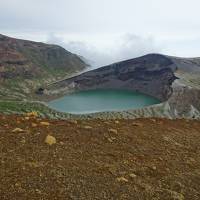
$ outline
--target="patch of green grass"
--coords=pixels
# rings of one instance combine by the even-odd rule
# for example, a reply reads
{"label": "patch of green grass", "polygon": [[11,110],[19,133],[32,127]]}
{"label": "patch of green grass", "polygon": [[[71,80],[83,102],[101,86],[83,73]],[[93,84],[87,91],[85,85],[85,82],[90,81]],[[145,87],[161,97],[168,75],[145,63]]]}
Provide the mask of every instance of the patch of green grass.
{"label": "patch of green grass", "polygon": [[32,102],[14,101],[0,101],[0,113],[9,114],[23,114],[35,111],[36,112],[37,112],[40,117],[43,117],[57,119],[69,119],[73,117],[73,115],[65,113],[58,112],[50,108],[43,103],[41,102]]}

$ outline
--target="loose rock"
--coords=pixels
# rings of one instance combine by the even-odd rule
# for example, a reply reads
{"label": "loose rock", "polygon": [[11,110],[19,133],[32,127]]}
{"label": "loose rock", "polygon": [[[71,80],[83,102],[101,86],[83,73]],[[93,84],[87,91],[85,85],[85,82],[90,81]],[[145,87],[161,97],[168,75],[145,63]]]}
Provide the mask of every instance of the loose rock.
{"label": "loose rock", "polygon": [[36,123],[32,123],[31,126],[33,127],[37,127],[37,124]]}
{"label": "loose rock", "polygon": [[84,126],[85,129],[92,129],[92,127],[90,126]]}
{"label": "loose rock", "polygon": [[118,177],[117,180],[119,182],[128,182],[128,179],[127,179],[123,177]]}
{"label": "loose rock", "polygon": [[133,126],[136,126],[141,127],[143,125],[141,123],[135,122],[134,121]]}
{"label": "loose rock", "polygon": [[24,130],[20,128],[15,128],[15,129],[11,131],[13,132],[24,132]]}
{"label": "loose rock", "polygon": [[38,117],[38,113],[36,111],[32,111],[34,112],[26,113],[27,118],[28,117]]}
{"label": "loose rock", "polygon": [[132,178],[135,178],[137,175],[133,173],[132,173],[128,175]]}
{"label": "loose rock", "polygon": [[51,145],[56,144],[56,138],[50,135],[48,135],[45,140],[45,144],[46,143],[51,146]]}
{"label": "loose rock", "polygon": [[116,129],[111,129],[113,128],[107,130],[110,132],[116,134],[118,134],[118,130]]}
{"label": "loose rock", "polygon": [[41,125],[45,126],[49,126],[51,124],[48,122],[40,122]]}

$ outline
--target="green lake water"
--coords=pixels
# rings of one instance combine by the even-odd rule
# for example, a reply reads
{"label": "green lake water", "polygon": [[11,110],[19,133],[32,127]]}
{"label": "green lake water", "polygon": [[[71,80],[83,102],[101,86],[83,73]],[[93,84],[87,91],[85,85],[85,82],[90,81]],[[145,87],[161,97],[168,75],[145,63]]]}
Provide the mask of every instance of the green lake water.
{"label": "green lake water", "polygon": [[58,111],[76,114],[82,114],[99,112],[108,111],[120,111],[124,110],[141,108],[147,106],[155,104],[160,103],[160,101],[150,96],[137,92],[128,91],[124,90],[117,90],[110,89],[106,90],[91,90],[78,92],[70,94],[69,94],[61,98],[51,101],[48,105],[52,108]]}

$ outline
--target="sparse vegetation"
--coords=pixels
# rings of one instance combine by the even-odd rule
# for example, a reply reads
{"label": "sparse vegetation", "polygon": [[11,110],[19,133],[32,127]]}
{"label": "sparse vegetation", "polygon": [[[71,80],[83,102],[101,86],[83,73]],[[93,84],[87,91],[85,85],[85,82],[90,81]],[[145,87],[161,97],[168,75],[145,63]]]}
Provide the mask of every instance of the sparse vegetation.
{"label": "sparse vegetation", "polygon": [[33,199],[97,199],[102,200],[115,199],[130,200],[134,199],[143,200],[158,199],[167,200],[173,199],[180,200],[189,200],[200,199],[200,186],[199,182],[200,176],[200,153],[199,148],[200,136],[199,132],[200,124],[197,120],[142,119],[134,120],[112,120],[54,120],[42,119],[29,113],[23,116],[9,115],[0,115],[0,171],[0,195],[1,199],[9,200],[11,199],[20,200]]}

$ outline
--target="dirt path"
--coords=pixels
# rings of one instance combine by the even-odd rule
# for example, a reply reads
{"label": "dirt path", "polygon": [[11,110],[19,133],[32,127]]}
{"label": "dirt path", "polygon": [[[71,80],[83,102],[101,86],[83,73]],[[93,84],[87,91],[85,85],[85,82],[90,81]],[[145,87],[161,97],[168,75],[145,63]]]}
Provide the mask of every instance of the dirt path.
{"label": "dirt path", "polygon": [[146,119],[130,120],[108,121],[97,120],[87,121],[50,121],[31,117],[17,116],[0,116],[0,200],[59,199],[87,200],[104,199],[122,200],[127,199],[153,199],[196,200],[200,199],[200,121],[196,121],[157,119]]}

